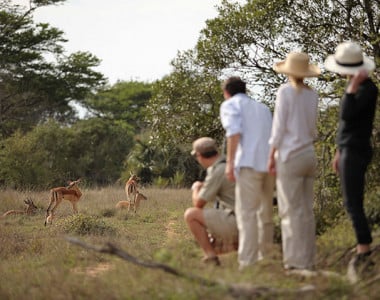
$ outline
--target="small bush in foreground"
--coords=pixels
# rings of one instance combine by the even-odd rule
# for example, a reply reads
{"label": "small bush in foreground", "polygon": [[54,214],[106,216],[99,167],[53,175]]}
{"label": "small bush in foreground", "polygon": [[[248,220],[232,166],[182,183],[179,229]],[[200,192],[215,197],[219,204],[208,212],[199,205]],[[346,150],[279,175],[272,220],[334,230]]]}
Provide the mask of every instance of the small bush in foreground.
{"label": "small bush in foreground", "polygon": [[115,229],[107,225],[100,217],[96,216],[89,216],[81,214],[77,214],[69,217],[64,220],[62,220],[63,228],[66,233],[72,233],[80,235],[86,235],[91,234],[98,235],[113,234],[115,233]]}

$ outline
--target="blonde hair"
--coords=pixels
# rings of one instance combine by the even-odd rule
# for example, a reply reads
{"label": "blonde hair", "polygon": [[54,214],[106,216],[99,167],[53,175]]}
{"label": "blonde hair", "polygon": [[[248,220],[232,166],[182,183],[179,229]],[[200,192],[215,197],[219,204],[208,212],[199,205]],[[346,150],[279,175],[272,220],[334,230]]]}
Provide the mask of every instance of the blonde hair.
{"label": "blonde hair", "polygon": [[288,76],[290,84],[294,87],[297,92],[299,92],[304,88],[310,89],[310,87],[304,83],[304,78],[292,76],[293,75],[290,75]]}

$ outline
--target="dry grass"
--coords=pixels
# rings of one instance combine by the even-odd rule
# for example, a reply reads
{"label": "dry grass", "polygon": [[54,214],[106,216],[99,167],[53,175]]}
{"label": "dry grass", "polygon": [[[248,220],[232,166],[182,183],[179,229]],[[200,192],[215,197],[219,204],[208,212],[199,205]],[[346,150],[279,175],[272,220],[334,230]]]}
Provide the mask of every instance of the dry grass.
{"label": "dry grass", "polygon": [[[80,215],[73,216],[70,203],[64,201],[57,210],[57,215],[51,226],[44,227],[45,212],[48,202],[48,192],[19,192],[11,190],[3,191],[0,197],[0,214],[10,209],[24,209],[23,199],[31,196],[39,210],[35,216],[11,216],[0,221],[0,299],[95,299],[253,299],[252,291],[248,289],[250,296],[242,292],[238,295],[230,292],[223,286],[209,287],[200,285],[157,270],[152,270],[137,266],[113,256],[90,251],[70,244],[64,239],[66,235],[75,236],[88,243],[99,245],[111,242],[132,255],[141,259],[161,262],[183,271],[206,278],[232,284],[238,284],[249,287],[256,286],[269,288],[259,299],[298,299],[300,295],[296,290],[309,285],[315,288],[312,292],[302,293],[304,299],[361,299],[376,298],[380,291],[376,284],[351,286],[342,276],[328,277],[320,275],[309,278],[297,275],[286,275],[282,269],[280,245],[275,245],[270,254],[270,258],[243,272],[239,272],[236,260],[236,252],[221,257],[222,267],[218,268],[203,265],[200,261],[202,254],[188,230],[183,220],[183,213],[190,204],[190,191],[182,189],[176,190],[148,188],[142,191],[149,199],[142,202],[137,214],[123,210],[115,210],[116,202],[126,199],[124,189],[118,186],[98,189],[83,190],[83,195],[78,205]],[[344,222],[318,239],[318,267],[344,275],[348,256],[343,255],[354,241],[349,224]]]}

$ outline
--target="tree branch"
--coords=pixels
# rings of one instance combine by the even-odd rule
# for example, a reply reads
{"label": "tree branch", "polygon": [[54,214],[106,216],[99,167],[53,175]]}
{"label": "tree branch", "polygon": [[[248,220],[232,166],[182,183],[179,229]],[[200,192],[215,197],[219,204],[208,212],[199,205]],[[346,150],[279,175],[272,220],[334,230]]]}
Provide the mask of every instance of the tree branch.
{"label": "tree branch", "polygon": [[66,237],[67,241],[73,244],[92,251],[114,255],[134,264],[148,268],[161,270],[167,273],[195,282],[204,286],[218,286],[227,288],[228,293],[235,297],[250,297],[248,298],[256,297],[269,296],[291,294],[291,295],[298,294],[314,293],[316,289],[314,285],[307,285],[300,288],[292,290],[278,289],[270,287],[260,286],[255,286],[248,284],[229,284],[219,281],[212,281],[195,275],[184,273],[169,266],[164,264],[144,261],[137,258],[118,248],[111,243],[107,243],[103,246],[96,246],[87,244],[80,240],[74,237]]}

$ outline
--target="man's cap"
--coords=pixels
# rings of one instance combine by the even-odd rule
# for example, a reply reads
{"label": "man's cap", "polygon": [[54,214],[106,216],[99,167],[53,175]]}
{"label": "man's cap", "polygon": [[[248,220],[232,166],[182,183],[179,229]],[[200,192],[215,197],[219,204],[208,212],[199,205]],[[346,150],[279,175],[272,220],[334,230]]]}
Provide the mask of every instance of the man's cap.
{"label": "man's cap", "polygon": [[209,152],[218,151],[217,145],[215,140],[209,137],[201,137],[193,142],[193,149],[190,154],[194,156],[198,151],[200,154],[204,154]]}

